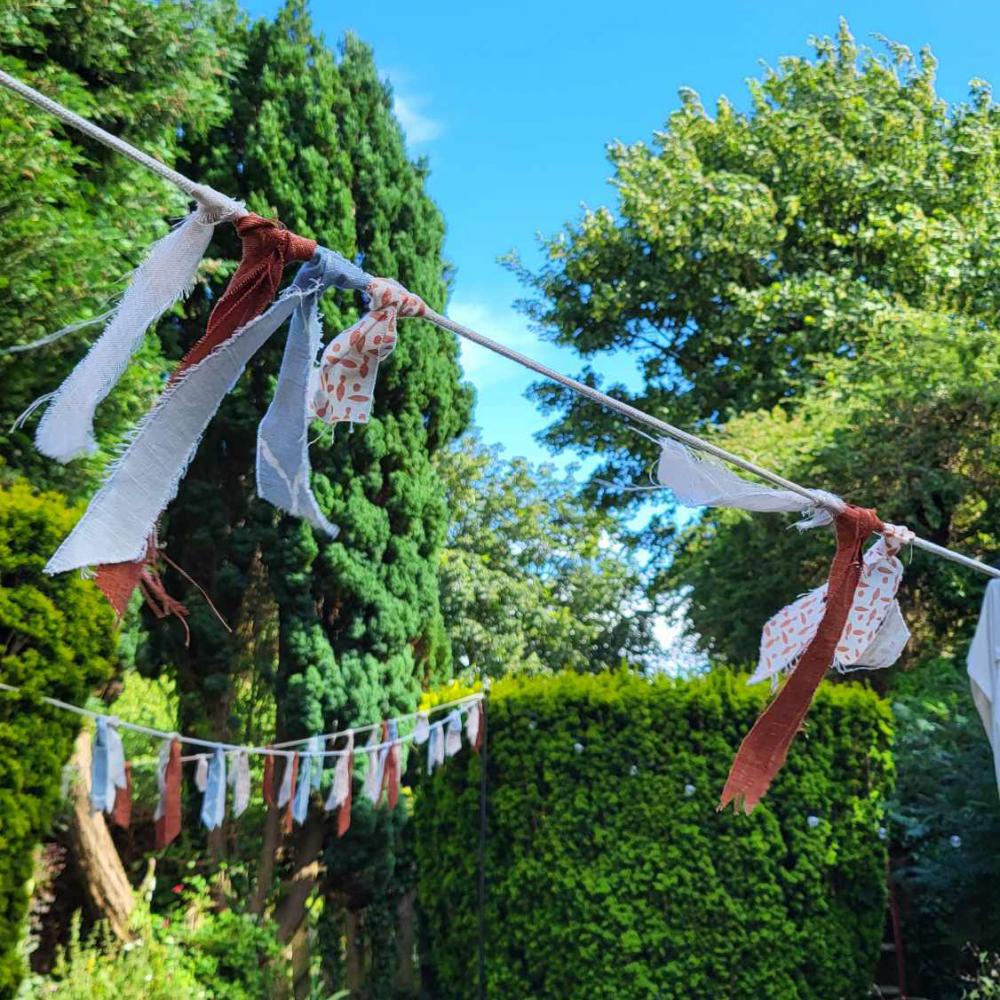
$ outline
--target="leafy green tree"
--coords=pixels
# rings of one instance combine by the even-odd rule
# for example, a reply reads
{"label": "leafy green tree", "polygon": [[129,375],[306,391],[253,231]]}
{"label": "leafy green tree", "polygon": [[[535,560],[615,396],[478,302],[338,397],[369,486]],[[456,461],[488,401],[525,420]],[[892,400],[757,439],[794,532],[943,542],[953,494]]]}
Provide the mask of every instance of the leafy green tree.
{"label": "leafy green tree", "polygon": [[[995,548],[1000,523],[987,487],[997,476],[995,360],[998,343],[998,114],[986,85],[976,80],[969,103],[949,108],[934,92],[935,59],[889,43],[886,54],[858,48],[843,23],[836,39],[815,40],[815,59],[787,58],[751,85],[751,110],[740,114],[723,98],[711,118],[691,90],[652,144],[611,146],[618,208],[594,210],[545,245],[548,260],[536,274],[521,272],[536,294],[530,313],[555,341],[572,346],[589,362],[583,377],[596,383],[601,354],[624,350],[635,358],[643,379],[638,392],[609,387],[642,408],[704,433],[722,432],[726,443],[813,486],[833,489],[937,541],[982,553]],[[691,618],[708,649],[741,662],[755,656],[759,624],[789,597],[820,581],[830,545],[821,536],[800,538],[772,520],[709,512],[683,536],[676,563],[676,523],[669,512],[654,522],[647,542],[663,552],[664,588],[691,587]],[[623,424],[560,388],[539,386],[534,395],[557,419],[547,432],[550,443],[604,454],[603,480],[639,479],[649,462]],[[908,600],[935,609],[932,627],[946,635],[963,627],[978,603],[977,586],[967,572],[917,555],[909,572]],[[605,503],[637,504],[643,495],[602,490]]]}
{"label": "leafy green tree", "polygon": [[993,891],[1000,868],[1000,806],[991,749],[970,696],[963,662],[938,656],[898,679],[893,694],[897,786],[889,804],[897,892],[900,899],[908,967],[907,984],[914,994],[950,1000],[963,996],[962,973],[972,973],[977,952],[1000,950],[1000,924]]}
{"label": "leafy green tree", "polygon": [[[166,231],[166,219],[185,214],[184,198],[145,169],[91,141],[6,91],[0,102],[0,252],[5,264],[0,284],[0,322],[4,347],[36,340],[64,325],[102,312],[121,288],[120,279],[140,262],[145,248]],[[195,136],[221,117],[224,107],[221,83],[234,64],[235,53],[226,43],[227,24],[237,17],[232,0],[170,0],[154,4],[139,0],[12,0],[0,9],[0,66],[70,107],[169,163],[177,154],[180,130]],[[39,396],[55,388],[83,353],[88,333],[82,332],[27,355],[0,353],[0,374],[5,390],[0,407],[0,448],[5,462],[36,481],[79,497],[90,492],[109,453],[63,467],[37,454],[31,443],[31,428],[9,433],[14,418]],[[162,383],[158,341],[150,336],[117,389],[99,411],[99,440],[108,445],[145,410]]]}
{"label": "leafy green tree", "polygon": [[461,665],[474,675],[498,677],[510,672],[590,671],[651,663],[654,651],[652,629],[654,609],[643,591],[643,571],[634,552],[623,543],[616,519],[580,497],[573,475],[560,476],[551,466],[532,467],[524,458],[504,459],[499,448],[488,448],[472,435],[438,456],[437,465],[446,486],[451,519],[440,571],[441,600],[456,669]]}
{"label": "leafy green tree", "polygon": [[[262,691],[275,727],[249,727],[254,738],[303,736],[414,709],[422,687],[450,676],[450,651],[439,606],[437,568],[448,520],[444,492],[431,456],[465,427],[472,395],[461,383],[454,339],[417,320],[403,320],[397,350],[380,368],[372,418],[364,428],[318,429],[312,453],[314,490],[326,515],[342,529],[334,542],[297,519],[282,516],[255,497],[253,467],[257,425],[269,401],[283,345],[281,336],[261,352],[211,424],[167,517],[165,535],[171,556],[204,586],[235,630],[228,634],[193,588],[176,576],[169,583],[191,608],[192,643],[185,649],[178,632],[160,628],[146,656],[147,668],[170,664],[177,672],[183,723],[218,735],[249,730],[241,716],[249,688]],[[362,262],[368,272],[395,277],[440,310],[447,292],[441,216],[424,191],[426,167],[407,158],[402,132],[391,113],[391,93],[380,80],[369,49],[349,35],[337,58],[314,32],[304,2],[291,0],[272,22],[257,22],[245,33],[245,66],[230,80],[230,116],[203,139],[185,140],[185,170],[265,214],[278,216],[292,229]],[[347,895],[353,909],[375,900],[393,866],[395,819],[364,818],[365,804],[358,803],[349,847],[356,864],[338,879],[333,914]],[[215,267],[209,293],[192,296],[170,349],[176,356],[196,338],[232,264]],[[356,318],[361,301],[331,292],[323,304],[329,336]],[[291,850],[294,865],[305,865],[323,845],[323,828],[318,817]],[[224,233],[212,253],[231,261],[238,252],[230,233]],[[303,914],[280,910],[283,933],[291,934]]]}
{"label": "leafy green tree", "polygon": [[12,997],[23,972],[19,948],[27,906],[35,846],[48,830],[60,800],[61,775],[81,723],[78,717],[40,703],[39,698],[47,695],[82,705],[92,686],[110,677],[114,648],[112,613],[95,585],[76,576],[46,577],[41,571],[51,552],[77,517],[56,492],[36,493],[24,481],[0,490],[0,650],[0,681],[21,688],[20,694],[4,693],[0,705],[0,997]]}

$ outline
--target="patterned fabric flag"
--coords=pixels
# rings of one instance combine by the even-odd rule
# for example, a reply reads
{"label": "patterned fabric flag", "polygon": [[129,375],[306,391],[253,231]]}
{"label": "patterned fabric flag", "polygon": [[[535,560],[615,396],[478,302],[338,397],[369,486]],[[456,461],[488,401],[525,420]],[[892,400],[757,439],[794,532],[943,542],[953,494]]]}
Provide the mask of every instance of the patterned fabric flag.
{"label": "patterned fabric flag", "polygon": [[324,352],[312,401],[312,412],[318,418],[330,424],[339,422],[366,423],[370,418],[375,384],[379,365],[394,349],[397,337],[397,317],[418,317],[426,314],[426,306],[422,300],[389,279],[372,278],[367,289],[371,308],[358,322],[335,338]]}
{"label": "patterned fabric flag", "polygon": [[[866,552],[859,582],[855,591],[850,613],[836,648],[832,667],[842,672],[857,669],[873,669],[890,666],[900,654],[909,635],[895,599],[904,568],[895,553],[913,537],[908,529],[886,524],[882,535]],[[762,631],[759,664],[748,683],[755,683],[769,678],[774,681],[793,666],[816,634],[825,611],[827,587],[825,583],[780,611],[767,622]]]}

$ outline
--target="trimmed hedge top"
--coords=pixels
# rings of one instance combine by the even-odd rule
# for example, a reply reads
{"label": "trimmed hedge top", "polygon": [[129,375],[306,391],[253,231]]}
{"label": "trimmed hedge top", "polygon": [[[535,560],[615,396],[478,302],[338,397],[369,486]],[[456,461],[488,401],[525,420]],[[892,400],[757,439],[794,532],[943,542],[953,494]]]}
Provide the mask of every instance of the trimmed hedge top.
{"label": "trimmed hedge top", "polygon": [[[488,996],[511,998],[859,998],[867,995],[883,932],[886,848],[878,833],[883,801],[891,785],[890,714],[879,698],[860,684],[824,685],[781,774],[752,817],[715,811],[734,751],[766,699],[767,692],[723,672],[688,681],[616,673],[507,680],[495,686],[489,705],[487,888],[486,920]],[[481,757],[462,754],[419,785],[415,814],[425,960],[433,997],[477,997],[478,912],[476,883]]]}

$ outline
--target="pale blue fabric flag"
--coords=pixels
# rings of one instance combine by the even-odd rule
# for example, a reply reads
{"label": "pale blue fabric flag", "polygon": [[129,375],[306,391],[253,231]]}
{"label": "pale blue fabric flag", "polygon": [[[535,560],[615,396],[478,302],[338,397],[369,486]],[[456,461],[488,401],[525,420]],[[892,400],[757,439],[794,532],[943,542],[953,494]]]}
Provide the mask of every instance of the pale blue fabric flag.
{"label": "pale blue fabric flag", "polygon": [[112,813],[114,809],[117,789],[127,787],[124,752],[120,736],[112,720],[105,716],[99,716],[96,720],[96,734],[92,751],[90,800],[92,809],[96,812]]}
{"label": "pale blue fabric flag", "polygon": [[297,784],[292,810],[293,820],[301,826],[306,820],[311,791],[319,789],[322,772],[322,759],[323,742],[321,737],[314,736],[309,739],[306,749],[300,753]]}
{"label": "pale blue fabric flag", "polygon": [[201,820],[207,829],[212,830],[221,826],[225,817],[226,781],[226,755],[223,747],[217,746],[210,761],[206,786],[203,798],[201,813]]}

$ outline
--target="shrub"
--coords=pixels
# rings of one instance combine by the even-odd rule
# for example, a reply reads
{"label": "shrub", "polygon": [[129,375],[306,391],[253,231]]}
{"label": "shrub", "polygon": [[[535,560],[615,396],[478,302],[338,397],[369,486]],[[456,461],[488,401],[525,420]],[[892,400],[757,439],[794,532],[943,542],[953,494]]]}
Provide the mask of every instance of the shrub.
{"label": "shrub", "polygon": [[57,493],[37,493],[17,482],[0,494],[0,681],[22,688],[21,694],[0,693],[0,996],[10,996],[23,972],[17,946],[26,912],[33,850],[49,826],[59,800],[61,773],[80,725],[79,717],[41,704],[38,696],[49,695],[81,705],[93,685],[109,675],[114,645],[111,611],[95,586],[74,573],[48,578],[41,573],[45,562],[71,527],[76,517]]}
{"label": "shrub", "polygon": [[68,946],[61,951],[51,976],[33,976],[24,982],[18,996],[23,1000],[48,996],[60,1000],[114,1000],[141,996],[145,1000],[214,1000],[259,1000],[288,992],[287,969],[280,961],[280,948],[273,925],[258,925],[251,917],[231,911],[213,913],[203,884],[193,891],[187,890],[170,917],[153,916],[145,905],[138,906],[131,919],[132,938],[124,943],[113,937],[101,923],[88,938],[81,937],[79,912],[73,915]]}
{"label": "shrub", "polygon": [[941,655],[896,678],[892,691],[897,787],[888,804],[893,833],[894,872],[899,891],[907,969],[907,984],[913,992],[940,1000],[954,1000],[963,995],[961,980],[977,966],[977,953],[1000,951],[1000,921],[995,890],[1000,874],[1000,808],[991,749],[972,699],[964,662]]}
{"label": "shrub", "polygon": [[[687,681],[616,674],[504,680],[495,687],[489,706],[489,812],[486,860],[486,963],[489,995],[522,998],[680,997],[857,998],[867,995],[884,925],[886,850],[878,828],[891,774],[889,711],[875,694],[855,684],[824,685],[786,765],[763,804],[750,817],[715,810],[733,753],[765,700],[766,692],[723,674]],[[481,758],[468,752],[420,783],[415,814],[423,948],[430,995],[457,999],[477,996],[477,855]]]}

